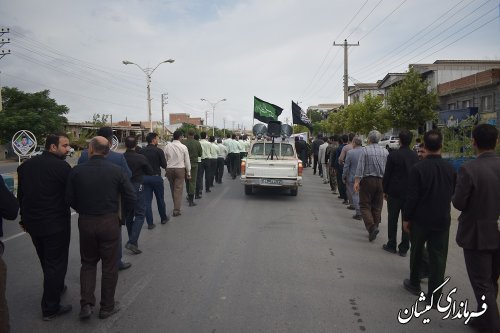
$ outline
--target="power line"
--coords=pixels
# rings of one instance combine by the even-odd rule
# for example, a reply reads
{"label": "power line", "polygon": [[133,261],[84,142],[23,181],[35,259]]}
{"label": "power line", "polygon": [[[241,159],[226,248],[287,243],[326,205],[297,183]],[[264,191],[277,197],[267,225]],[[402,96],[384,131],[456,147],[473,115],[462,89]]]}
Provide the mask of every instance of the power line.
{"label": "power line", "polygon": [[403,0],[396,8],[385,17],[373,28],[369,30],[366,34],[362,36],[359,40],[360,41],[374,31],[383,23],[395,12],[408,0]]}
{"label": "power line", "polygon": [[350,36],[355,32],[356,32],[360,25],[372,14],[375,10],[383,1],[384,0],[380,0],[375,6],[365,17],[357,26],[345,39],[349,39]]}

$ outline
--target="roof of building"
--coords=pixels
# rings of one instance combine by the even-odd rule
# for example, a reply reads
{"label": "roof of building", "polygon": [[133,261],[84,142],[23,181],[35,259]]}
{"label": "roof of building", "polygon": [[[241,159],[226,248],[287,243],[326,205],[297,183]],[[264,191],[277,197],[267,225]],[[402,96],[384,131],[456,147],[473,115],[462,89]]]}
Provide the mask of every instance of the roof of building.
{"label": "roof of building", "polygon": [[500,84],[500,68],[494,68],[471,75],[455,80],[439,84],[437,88],[439,96],[443,96],[459,92],[497,84]]}

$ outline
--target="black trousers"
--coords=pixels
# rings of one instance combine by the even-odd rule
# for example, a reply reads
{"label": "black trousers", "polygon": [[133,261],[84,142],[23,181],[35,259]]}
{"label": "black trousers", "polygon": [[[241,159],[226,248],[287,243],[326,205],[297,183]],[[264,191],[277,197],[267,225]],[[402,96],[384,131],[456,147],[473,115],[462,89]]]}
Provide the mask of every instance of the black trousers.
{"label": "black trousers", "polygon": [[[487,310],[483,315],[477,318],[481,322],[481,326],[490,328],[490,332],[500,332],[500,322],[498,306],[496,300],[498,296],[498,281],[500,274],[500,249],[492,250],[472,250],[464,249],[464,257],[469,278],[478,304],[477,311],[481,311],[483,302],[487,304]],[[481,300],[484,294],[485,300]]]}
{"label": "black trousers", "polygon": [[205,175],[205,180],[207,180],[209,175],[209,159],[202,159],[200,163],[198,163],[198,168],[196,184],[196,194],[198,195],[202,193],[203,187],[203,178]]}
{"label": "black trousers", "polygon": [[231,175],[233,179],[236,178],[237,172],[240,167],[239,162],[238,164],[239,158],[239,153],[230,153],[229,156],[229,158],[231,166]]}
{"label": "black trousers", "polygon": [[71,231],[69,227],[64,230],[56,233],[44,236],[31,236],[34,245],[42,267],[44,277],[43,288],[43,294],[41,304],[43,316],[49,316],[59,311],[61,293],[64,287],[64,282],[68,264],[68,256]]}
{"label": "black trousers", "polygon": [[[400,212],[402,212],[405,202],[403,199],[397,198],[392,196],[388,196],[387,200],[388,220],[388,241],[387,246],[393,249],[396,249],[397,243],[397,236]],[[401,224],[401,242],[398,247],[399,253],[406,253],[409,249],[409,235],[402,228],[402,221]]]}
{"label": "black trousers", "polygon": [[209,159],[208,178],[206,174],[206,188],[209,188],[214,186],[214,180],[216,172],[217,166],[217,159]]}
{"label": "black trousers", "polygon": [[319,158],[317,154],[314,154],[313,157],[313,173],[316,174],[316,170],[318,166],[321,171],[321,164],[319,162]]}
{"label": "black trousers", "polygon": [[224,171],[224,158],[221,157],[217,159],[217,164],[216,168],[215,181],[220,184],[221,182],[222,184],[222,179]]}

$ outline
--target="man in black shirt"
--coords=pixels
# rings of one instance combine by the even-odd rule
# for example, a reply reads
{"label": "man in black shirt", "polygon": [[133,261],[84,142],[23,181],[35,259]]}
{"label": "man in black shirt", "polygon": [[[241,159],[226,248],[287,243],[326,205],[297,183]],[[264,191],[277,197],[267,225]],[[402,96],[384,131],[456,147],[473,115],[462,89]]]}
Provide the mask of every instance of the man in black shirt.
{"label": "man in black shirt", "polygon": [[164,151],[157,147],[158,143],[158,135],[155,133],[148,133],[146,140],[148,144],[145,148],[142,149],[138,152],[146,157],[153,170],[153,175],[144,175],[143,181],[144,187],[144,191],[145,211],[146,221],[148,225],[148,229],[153,229],[155,226],[153,219],[152,206],[153,192],[156,198],[157,206],[160,217],[161,224],[166,224],[169,220],[169,216],[167,215],[164,197],[164,182],[161,173],[161,168],[166,169],[166,161]]}
{"label": "man in black shirt", "polygon": [[[427,299],[431,298],[433,292],[443,283],[446,266],[451,218],[450,214],[452,197],[455,185],[456,173],[451,164],[441,158],[442,136],[438,130],[432,130],[424,134],[424,143],[427,153],[427,157],[413,166],[409,175],[406,201],[403,211],[403,229],[410,234],[411,247],[410,252],[410,279],[404,279],[404,287],[413,294],[418,295],[420,291],[420,272],[424,247],[426,243],[429,256],[429,275]],[[434,302],[436,303],[442,290],[437,290],[434,296]]]}
{"label": "man in black shirt", "polygon": [[124,155],[128,165],[132,172],[131,181],[136,193],[136,200],[133,211],[126,217],[126,225],[129,237],[129,240],[125,246],[130,251],[135,254],[139,254],[142,252],[138,247],[138,240],[144,222],[145,214],[144,189],[143,184],[143,179],[144,175],[152,175],[153,171],[146,157],[136,152],[137,141],[134,136],[128,136],[125,140],[125,145],[127,149]]}
{"label": "man in black shirt", "polygon": [[118,252],[120,236],[120,223],[118,215],[120,196],[124,205],[123,209],[126,217],[132,211],[136,198],[134,189],[130,181],[125,175],[120,168],[105,158],[110,149],[107,138],[98,136],[92,139],[89,145],[89,160],[85,163],[78,165],[71,171],[66,190],[66,200],[79,214],[79,219],[81,266],[80,276],[81,288],[81,306],[80,319],[89,319],[96,301],[94,295],[96,282],[97,264],[102,259],[101,297],[99,318],[106,318],[118,311],[120,307],[113,301],[118,277]]}
{"label": "man in black shirt", "polygon": [[64,160],[70,149],[69,140],[65,134],[51,134],[46,137],[45,150],[42,155],[31,158],[18,167],[18,197],[22,219],[26,231],[30,234],[41,264],[44,276],[44,289],[41,304],[44,321],[49,321],[62,314],[68,313],[72,309],[71,305],[61,305],[60,300],[65,288],[64,282],[67,269],[70,238],[70,230],[71,214],[70,207],[65,200],[65,190],[71,167]]}
{"label": "man in black shirt", "polygon": [[321,163],[318,163],[319,159],[319,148],[324,142],[322,139],[322,135],[319,134],[316,139],[312,142],[313,162],[313,172],[314,176],[316,173],[316,169],[318,166],[319,173],[321,177],[323,172]]}
{"label": "man in black shirt", "polygon": [[384,197],[387,201],[388,219],[388,243],[383,245],[383,250],[393,253],[399,252],[399,255],[404,257],[409,249],[409,235],[402,229],[401,242],[396,250],[399,215],[404,206],[406,198],[406,192],[408,184],[408,177],[411,169],[418,161],[417,153],[413,151],[409,148],[413,136],[411,132],[407,130],[402,130],[399,134],[400,149],[389,152],[386,164],[383,180]]}

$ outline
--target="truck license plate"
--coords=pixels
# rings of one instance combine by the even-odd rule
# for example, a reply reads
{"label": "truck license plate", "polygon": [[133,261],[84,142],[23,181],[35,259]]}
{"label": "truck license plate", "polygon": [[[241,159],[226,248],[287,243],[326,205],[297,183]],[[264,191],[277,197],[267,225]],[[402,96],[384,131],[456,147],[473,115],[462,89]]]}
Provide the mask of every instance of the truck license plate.
{"label": "truck license plate", "polygon": [[278,179],[262,179],[262,184],[273,185],[280,185],[282,184],[282,180]]}

